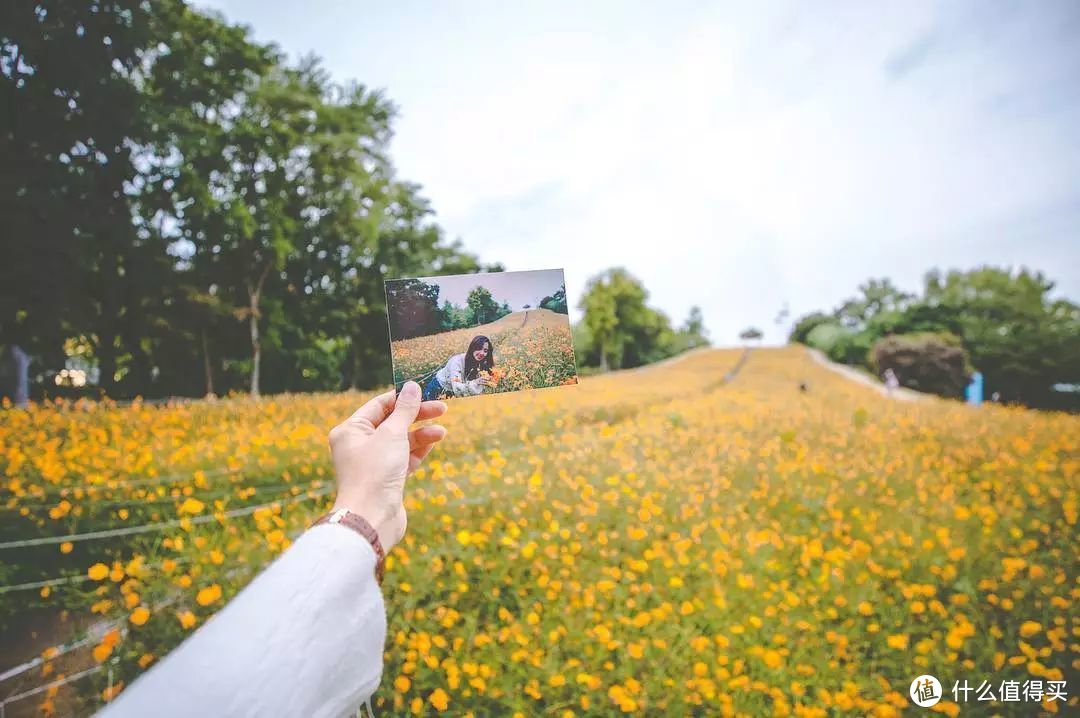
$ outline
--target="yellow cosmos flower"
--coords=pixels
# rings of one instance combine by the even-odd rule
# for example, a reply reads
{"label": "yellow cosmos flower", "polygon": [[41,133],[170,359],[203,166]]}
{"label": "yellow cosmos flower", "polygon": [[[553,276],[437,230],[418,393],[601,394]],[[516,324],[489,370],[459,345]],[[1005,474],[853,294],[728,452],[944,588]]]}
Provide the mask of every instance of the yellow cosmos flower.
{"label": "yellow cosmos flower", "polygon": [[435,708],[441,712],[447,709],[449,702],[449,697],[445,691],[441,688],[437,688],[429,697],[429,701]]}
{"label": "yellow cosmos flower", "polygon": [[220,585],[216,584],[212,584],[211,586],[201,589],[196,596],[197,603],[202,606],[208,606],[214,603],[220,599],[222,595],[222,590]]}

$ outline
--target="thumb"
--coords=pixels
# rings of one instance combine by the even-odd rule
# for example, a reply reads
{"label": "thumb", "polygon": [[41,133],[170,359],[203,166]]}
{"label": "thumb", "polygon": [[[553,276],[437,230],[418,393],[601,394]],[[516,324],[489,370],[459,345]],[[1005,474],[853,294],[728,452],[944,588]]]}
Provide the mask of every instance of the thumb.
{"label": "thumb", "polygon": [[396,398],[394,409],[388,418],[383,422],[382,426],[388,426],[392,432],[406,433],[410,425],[415,421],[418,414],[421,402],[421,391],[419,385],[413,381],[407,381]]}

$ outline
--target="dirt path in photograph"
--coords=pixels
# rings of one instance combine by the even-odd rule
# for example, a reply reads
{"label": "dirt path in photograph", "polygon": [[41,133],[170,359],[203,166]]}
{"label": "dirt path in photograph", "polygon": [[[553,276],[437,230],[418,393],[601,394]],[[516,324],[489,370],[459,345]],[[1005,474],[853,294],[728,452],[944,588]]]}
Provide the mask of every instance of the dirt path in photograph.
{"label": "dirt path in photograph", "polygon": [[901,387],[890,393],[885,386],[855,369],[829,360],[823,353],[818,350],[807,347],[807,351],[813,360],[820,365],[848,379],[869,387],[885,397],[901,401],[923,401],[927,396],[915,391]]}

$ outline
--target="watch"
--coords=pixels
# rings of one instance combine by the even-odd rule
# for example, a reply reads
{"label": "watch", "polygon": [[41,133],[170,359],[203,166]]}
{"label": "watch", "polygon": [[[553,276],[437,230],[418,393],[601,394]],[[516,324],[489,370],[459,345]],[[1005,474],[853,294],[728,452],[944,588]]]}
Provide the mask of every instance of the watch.
{"label": "watch", "polygon": [[377,582],[381,587],[385,568],[385,553],[376,530],[366,519],[348,509],[342,508],[326,514],[317,520],[312,526],[328,523],[344,525],[360,534],[371,543],[376,555],[375,575]]}

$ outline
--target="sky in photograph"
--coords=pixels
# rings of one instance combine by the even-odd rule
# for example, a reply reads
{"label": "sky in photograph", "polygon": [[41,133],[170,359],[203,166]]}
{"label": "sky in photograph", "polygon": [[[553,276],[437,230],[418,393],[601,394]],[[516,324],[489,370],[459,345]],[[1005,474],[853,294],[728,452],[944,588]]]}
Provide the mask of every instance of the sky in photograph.
{"label": "sky in photograph", "polygon": [[1029,266],[1058,281],[1058,293],[1080,300],[1080,3],[1067,0],[1031,2],[968,1],[958,2],[496,2],[485,0],[379,3],[350,0],[205,0],[196,3],[252,27],[255,39],[276,43],[292,57],[317,53],[337,80],[353,79],[382,90],[399,108],[390,152],[401,178],[421,184],[450,240],[459,237],[484,262],[502,262],[509,271],[564,266],[572,320],[587,279],[610,266],[623,266],[646,285],[651,303],[680,324],[693,304],[701,306],[712,340],[719,345],[734,344],[739,330],[756,324],[771,343],[784,339],[790,324],[775,321],[785,305],[793,316],[837,305],[868,277],[886,277],[914,292],[928,268],[969,268],[983,264]]}
{"label": "sky in photograph", "polygon": [[560,289],[564,282],[562,270],[509,271],[505,272],[442,276],[419,278],[427,283],[438,285],[440,289],[439,304],[446,300],[463,307],[467,305],[468,294],[477,286],[482,286],[488,289],[497,303],[507,302],[514,311],[521,310],[526,303],[535,308],[544,297],[552,295]]}

